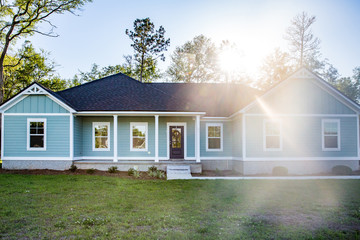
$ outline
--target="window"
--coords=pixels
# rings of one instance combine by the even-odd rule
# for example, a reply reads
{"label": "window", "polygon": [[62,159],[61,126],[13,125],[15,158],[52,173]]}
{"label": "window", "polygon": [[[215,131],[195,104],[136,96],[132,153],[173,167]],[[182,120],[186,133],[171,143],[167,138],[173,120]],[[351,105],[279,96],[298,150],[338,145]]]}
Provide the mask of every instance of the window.
{"label": "window", "polygon": [[281,121],[277,120],[264,120],[264,150],[267,151],[281,151],[282,147],[281,125]]}
{"label": "window", "polygon": [[110,149],[110,123],[108,122],[93,122],[93,151],[109,151]]}
{"label": "window", "polygon": [[148,123],[146,122],[134,123],[136,122],[131,122],[130,125],[130,150],[133,151],[147,151],[147,137]]}
{"label": "window", "polygon": [[27,127],[28,131],[27,138],[27,150],[46,150],[46,119],[27,119]]}
{"label": "window", "polygon": [[221,123],[207,123],[206,126],[206,131],[207,141],[206,150],[209,151],[222,151],[223,149],[223,124]]}
{"label": "window", "polygon": [[322,150],[325,151],[339,151],[340,149],[340,120],[338,119],[323,119],[322,122]]}

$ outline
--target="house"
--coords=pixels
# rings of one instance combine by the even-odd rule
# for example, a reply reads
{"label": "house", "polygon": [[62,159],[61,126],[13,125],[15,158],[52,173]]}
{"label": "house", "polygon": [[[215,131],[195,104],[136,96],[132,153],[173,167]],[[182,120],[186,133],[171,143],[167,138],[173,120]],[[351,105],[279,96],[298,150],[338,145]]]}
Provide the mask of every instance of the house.
{"label": "house", "polygon": [[336,165],[343,165],[357,171],[359,167],[359,119],[360,107],[319,77],[305,68],[301,68],[286,79],[264,93],[242,85],[232,84],[141,83],[123,74],[117,74],[59,92],[53,92],[37,83],[33,83],[17,95],[0,106],[2,117],[1,157],[3,161],[3,169],[68,169],[73,162],[79,168],[94,168],[106,170],[111,166],[117,166],[121,171],[136,166],[141,170],[146,170],[150,166],[154,165],[164,169],[170,165],[183,164],[190,165],[192,171],[233,169],[247,175],[271,173],[274,167],[281,166],[287,168],[290,174],[308,174],[328,172]]}

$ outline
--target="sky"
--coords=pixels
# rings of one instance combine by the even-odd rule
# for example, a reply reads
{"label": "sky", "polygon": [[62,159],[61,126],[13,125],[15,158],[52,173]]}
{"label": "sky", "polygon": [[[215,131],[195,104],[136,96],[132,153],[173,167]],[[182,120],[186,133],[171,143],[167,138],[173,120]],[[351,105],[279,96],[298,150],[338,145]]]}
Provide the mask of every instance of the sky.
{"label": "sky", "polygon": [[[37,49],[43,49],[50,53],[50,57],[58,64],[57,71],[62,78],[71,78],[80,71],[89,71],[93,63],[103,66],[120,64],[124,62],[123,55],[134,54],[131,45],[131,41],[125,33],[125,29],[132,29],[134,20],[138,18],[150,18],[157,28],[161,25],[165,28],[166,32],[165,36],[171,40],[171,45],[165,55],[167,59],[159,65],[162,70],[166,69],[170,62],[170,55],[176,47],[182,45],[196,36],[202,34],[210,38],[219,45],[222,40],[228,40],[236,45],[242,54],[237,61],[239,66],[250,76],[256,77],[259,73],[259,69],[265,57],[271,53],[277,47],[287,51],[287,42],[283,38],[292,18],[303,11],[316,16],[317,20],[313,25],[312,30],[315,36],[321,40],[320,48],[323,57],[328,59],[339,71],[342,76],[351,76],[354,68],[360,65],[360,1],[342,0],[301,0],[297,1],[285,0],[253,0],[249,1],[241,0],[170,0],[146,0],[127,1],[117,0],[96,0],[84,6],[77,17],[71,14],[57,15],[50,18],[51,22],[58,27],[54,30],[60,37],[54,38],[37,35],[28,38]],[[47,29],[45,25],[40,29]]]}

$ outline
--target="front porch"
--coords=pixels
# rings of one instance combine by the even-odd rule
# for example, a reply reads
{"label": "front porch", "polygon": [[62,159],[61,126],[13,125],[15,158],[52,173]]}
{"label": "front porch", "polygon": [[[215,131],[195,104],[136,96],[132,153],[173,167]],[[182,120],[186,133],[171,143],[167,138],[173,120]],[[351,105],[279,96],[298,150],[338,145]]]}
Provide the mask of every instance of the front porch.
{"label": "front porch", "polygon": [[75,166],[80,169],[88,169],[92,168],[104,171],[107,171],[109,167],[116,166],[119,171],[128,171],[129,168],[136,168],[140,171],[147,171],[150,166],[156,166],[160,170],[166,171],[168,166],[181,166],[186,165],[190,166],[191,173],[202,173],[202,165],[200,162],[185,160],[166,160],[157,162],[153,161],[128,160],[124,160],[115,162],[110,160],[77,160],[73,162]]}

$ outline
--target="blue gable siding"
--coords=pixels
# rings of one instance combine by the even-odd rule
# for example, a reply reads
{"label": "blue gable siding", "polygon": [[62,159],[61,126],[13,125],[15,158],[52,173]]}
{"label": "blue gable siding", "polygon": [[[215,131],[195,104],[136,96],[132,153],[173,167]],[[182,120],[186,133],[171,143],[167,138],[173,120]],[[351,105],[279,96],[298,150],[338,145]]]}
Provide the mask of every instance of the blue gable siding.
{"label": "blue gable siding", "polygon": [[287,83],[275,89],[273,93],[268,96],[265,96],[262,100],[246,112],[249,113],[265,113],[268,111],[279,114],[354,114],[356,113],[333,96],[316,84],[314,79],[289,79]]}
{"label": "blue gable siding", "polygon": [[[113,128],[113,117],[82,117],[82,150],[83,156],[88,157],[86,156],[95,157],[113,157]],[[110,122],[110,150],[108,151],[93,151],[93,141],[92,128],[93,122]]]}
{"label": "blue gable siding", "polygon": [[6,111],[6,113],[68,113],[68,111],[66,110],[58,104],[51,100],[51,99],[44,95],[30,95],[25,98],[16,104]]}
{"label": "blue gable siding", "polygon": [[[233,133],[232,127],[232,123],[230,122],[217,122],[211,121],[205,122],[207,121],[201,121],[200,128],[200,156],[203,157],[232,157],[232,131]],[[206,132],[206,124],[208,123],[222,123],[223,125],[223,147],[222,151],[206,151],[206,143],[207,139]]]}
{"label": "blue gable siding", "polygon": [[[4,139],[5,137],[4,146],[4,157],[69,157],[69,138],[70,134],[69,127],[69,116],[37,116],[36,117],[32,116],[4,116]],[[46,129],[47,133],[46,145],[46,151],[27,151],[27,118],[47,118],[47,125]]]}
{"label": "blue gable siding", "polygon": [[[282,122],[282,134],[283,144],[282,151],[264,151],[264,127],[263,122],[266,117],[264,116],[246,116],[246,157],[276,158],[279,157],[294,157],[298,158],[305,157],[357,157],[357,118],[355,117],[284,117],[280,118]],[[322,129],[321,125],[322,119],[340,119],[340,127],[341,151],[322,151]]]}

